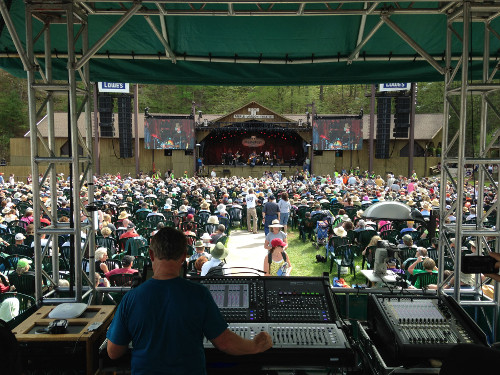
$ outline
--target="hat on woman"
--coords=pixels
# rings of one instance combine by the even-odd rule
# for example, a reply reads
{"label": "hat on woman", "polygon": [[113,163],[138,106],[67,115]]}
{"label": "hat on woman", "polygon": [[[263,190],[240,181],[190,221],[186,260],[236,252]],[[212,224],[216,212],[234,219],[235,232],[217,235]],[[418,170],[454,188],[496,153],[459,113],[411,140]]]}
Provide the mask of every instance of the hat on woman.
{"label": "hat on woman", "polygon": [[216,216],[210,216],[207,221],[208,224],[219,224],[218,217]]}
{"label": "hat on woman", "polygon": [[210,240],[211,238],[211,236],[206,232],[202,235],[201,240]]}
{"label": "hat on woman", "polygon": [[341,216],[341,220],[344,222],[351,221],[350,217],[346,214],[344,214]]}
{"label": "hat on woman", "polygon": [[118,220],[122,220],[127,218],[128,216],[129,218],[129,214],[125,211],[121,211],[123,212],[120,212],[120,214],[118,218]]}
{"label": "hat on woman", "polygon": [[271,225],[269,225],[269,228],[280,228],[284,226],[282,225],[281,225],[278,219],[274,219],[276,220],[273,220]]}
{"label": "hat on woman", "polygon": [[347,232],[345,230],[342,226],[340,226],[334,229],[335,236],[336,234],[339,237],[345,237],[347,236]]}
{"label": "hat on woman", "polygon": [[285,247],[286,245],[286,244],[283,240],[279,238],[276,238],[271,241],[271,247]]}
{"label": "hat on woman", "polygon": [[211,252],[212,258],[219,259],[225,259],[227,256],[228,255],[228,251],[226,247],[225,247],[223,243],[219,242],[220,243],[217,243],[213,250]]}
{"label": "hat on woman", "polygon": [[200,208],[204,210],[208,210],[210,206],[206,201],[204,201],[200,204]]}
{"label": "hat on woman", "polygon": [[431,205],[435,207],[439,207],[440,206],[439,201],[437,198],[435,198],[431,201]]}
{"label": "hat on woman", "polygon": [[178,210],[180,212],[187,212],[187,207],[185,205],[181,205]]}

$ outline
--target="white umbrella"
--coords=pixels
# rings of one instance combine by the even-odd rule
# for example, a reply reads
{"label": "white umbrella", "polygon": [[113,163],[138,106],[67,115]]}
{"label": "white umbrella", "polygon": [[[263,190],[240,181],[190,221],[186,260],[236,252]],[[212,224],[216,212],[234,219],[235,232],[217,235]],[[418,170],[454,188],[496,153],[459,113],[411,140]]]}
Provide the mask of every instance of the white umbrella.
{"label": "white umbrella", "polygon": [[375,219],[376,220],[380,219],[393,220],[419,220],[412,212],[411,208],[407,205],[401,202],[393,201],[385,201],[376,203],[368,207],[364,212],[362,216],[365,218]]}

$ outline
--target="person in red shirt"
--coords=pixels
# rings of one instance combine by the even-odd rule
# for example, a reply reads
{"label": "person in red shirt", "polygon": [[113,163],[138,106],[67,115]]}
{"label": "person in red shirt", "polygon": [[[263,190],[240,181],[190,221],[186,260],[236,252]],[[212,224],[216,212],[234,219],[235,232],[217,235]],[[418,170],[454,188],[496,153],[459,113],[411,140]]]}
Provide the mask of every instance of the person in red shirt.
{"label": "person in red shirt", "polygon": [[140,235],[136,232],[135,231],[135,226],[134,224],[130,222],[127,226],[127,231],[120,236],[120,239],[124,238],[128,238],[137,237]]}
{"label": "person in red shirt", "polygon": [[134,257],[129,255],[125,255],[122,259],[121,261],[122,265],[122,268],[117,268],[105,273],[105,277],[109,279],[109,277],[115,274],[131,274],[136,273],[139,271],[136,269],[132,269],[133,262],[135,258]]}

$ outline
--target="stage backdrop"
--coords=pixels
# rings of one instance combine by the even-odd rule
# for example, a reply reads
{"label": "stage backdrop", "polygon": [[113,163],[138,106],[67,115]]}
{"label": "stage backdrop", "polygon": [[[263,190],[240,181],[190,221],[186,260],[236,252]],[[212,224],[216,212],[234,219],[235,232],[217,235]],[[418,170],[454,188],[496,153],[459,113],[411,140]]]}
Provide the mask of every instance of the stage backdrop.
{"label": "stage backdrop", "polygon": [[345,117],[341,118],[318,118],[313,121],[313,150],[360,150],[363,144],[362,119],[358,117],[354,117],[348,118]]}
{"label": "stage backdrop", "polygon": [[183,118],[161,117],[152,117],[148,118],[145,118],[144,131],[145,149],[194,149],[195,144],[194,129],[194,119],[185,117]]}

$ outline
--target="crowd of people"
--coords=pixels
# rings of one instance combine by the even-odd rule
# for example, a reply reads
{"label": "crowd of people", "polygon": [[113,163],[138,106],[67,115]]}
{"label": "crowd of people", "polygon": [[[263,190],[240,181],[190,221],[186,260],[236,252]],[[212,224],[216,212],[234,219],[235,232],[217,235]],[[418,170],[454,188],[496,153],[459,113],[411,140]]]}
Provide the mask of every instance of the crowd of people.
{"label": "crowd of people", "polygon": [[[439,207],[439,180],[435,178],[418,178],[415,173],[409,178],[389,174],[385,177],[355,170],[323,176],[310,176],[305,170],[287,178],[278,173],[266,174],[262,178],[227,177],[162,178],[158,172],[152,176],[143,175],[136,177],[106,174],[94,177],[94,198],[89,200],[87,185],[82,186],[81,197],[83,206],[93,201],[97,209],[96,219],[99,237],[115,239],[110,248],[106,241],[97,240],[96,259],[96,271],[99,275],[99,285],[107,285],[106,276],[112,270],[107,258],[118,258],[111,266],[124,269],[136,259],[121,259],[125,254],[132,255],[124,246],[128,238],[144,239],[143,245],[148,245],[151,237],[164,226],[174,226],[186,234],[191,250],[189,256],[190,270],[201,275],[209,272],[204,264],[215,265],[209,250],[219,242],[225,245],[233,220],[245,225],[249,232],[256,233],[262,227],[266,236],[264,246],[271,256],[263,260],[265,273],[275,275],[279,267],[272,262],[287,263],[289,275],[292,268],[288,255],[282,257],[280,247],[286,254],[288,225],[298,225],[302,238],[313,238],[316,228],[318,213],[329,222],[328,244],[335,237],[351,236],[351,232],[359,236],[360,232],[373,230],[384,239],[384,234],[399,228],[384,220],[372,222],[361,219],[363,210],[373,203],[390,200],[402,202],[420,211],[424,218],[429,218],[432,210]],[[31,185],[11,180],[0,186],[0,241],[3,258],[16,254],[28,260],[33,259],[33,240],[34,223]],[[463,210],[464,221],[474,222],[476,218],[476,202],[479,193],[484,195],[483,210],[488,211],[497,199],[496,189],[488,187],[481,189],[468,181],[465,186],[465,199],[452,210],[451,205],[457,200],[455,188],[450,184],[446,186],[447,223],[456,220],[458,209]],[[41,187],[41,200],[48,212],[57,212],[57,221],[69,222],[71,206],[71,182],[59,173],[57,197],[51,197],[48,182]],[[424,226],[409,222],[399,229],[401,235],[396,239],[403,244],[405,232],[419,232],[418,240],[431,248],[431,242],[421,241],[429,235]],[[372,264],[371,249],[374,245],[371,237],[366,243],[359,241],[368,264]],[[54,218],[42,211],[40,225],[49,225]],[[69,238],[59,237],[59,245],[68,244]],[[134,257],[148,257],[143,248],[143,253],[135,252]],[[282,246],[273,246],[273,241],[278,237]],[[82,222],[89,221],[84,213],[80,212]],[[48,239],[42,238],[42,246],[47,245]],[[6,265],[3,261],[0,270],[5,271]],[[87,233],[82,233],[83,242]],[[489,216],[496,215],[494,210]]]}
{"label": "crowd of people", "polygon": [[[408,274],[415,288],[434,288],[436,272],[446,272],[446,287],[453,286],[454,275],[436,262],[437,247],[436,232],[424,222],[391,222],[383,219],[372,221],[363,218],[363,211],[375,202],[399,201],[420,212],[424,219],[432,219],[432,212],[439,209],[440,181],[435,178],[401,177],[363,174],[355,170],[350,173],[336,173],[324,176],[310,176],[306,170],[288,178],[280,174],[265,174],[262,178],[174,177],[161,178],[159,174],[137,177],[114,175],[95,176],[93,180],[94,193],[90,200],[87,184],[83,186],[80,198],[84,206],[93,203],[97,210],[92,218],[97,232],[95,256],[95,282],[97,286],[110,286],[116,275],[136,275],[144,271],[144,260],[151,263],[154,277],[125,295],[108,332],[108,354],[113,359],[124,354],[131,340],[134,344],[132,367],[137,371],[159,370],[167,361],[170,368],[189,363],[196,373],[204,363],[201,337],[205,336],[218,348],[230,354],[249,354],[263,352],[272,346],[270,336],[263,331],[252,340],[245,340],[231,332],[206,289],[178,278],[184,268],[193,275],[205,277],[226,275],[228,250],[226,245],[231,227],[246,228],[250,234],[265,232],[264,247],[268,252],[263,260],[263,273],[272,276],[286,276],[292,273],[292,262],[287,252],[289,227],[298,228],[303,240],[312,239],[319,240],[324,231],[326,250],[334,254],[346,243],[357,244],[369,268],[373,263],[373,250],[383,238],[398,242],[399,254],[408,254],[390,262],[388,267]],[[41,226],[51,225],[51,221],[68,222],[76,205],[71,200],[71,181],[58,174],[57,197],[51,197],[48,184],[42,185],[40,197],[45,209],[39,218],[33,217],[33,193],[30,185],[14,181],[0,185],[0,257],[0,291],[7,292],[17,288],[8,278],[31,274],[34,251],[34,226],[39,222]],[[457,220],[457,210],[461,210],[464,222],[476,222],[476,204],[479,194],[484,196],[483,209],[488,212],[498,198],[495,188],[477,186],[466,182],[464,199],[458,199],[453,185],[446,185],[446,223]],[[474,238],[450,239],[450,246],[473,253],[485,253],[484,244],[475,244]],[[47,258],[55,251],[54,238],[41,238]],[[65,259],[70,239],[61,235],[58,239],[60,256]],[[477,282],[475,277],[460,274],[460,283],[466,286]],[[73,216],[86,223],[91,219],[82,211]],[[165,358],[158,348],[175,348]],[[197,360],[180,360],[189,352],[189,359],[193,358],[194,347]],[[12,305],[2,303],[0,310],[11,309]],[[500,254],[491,253],[497,262],[500,267]],[[169,335],[148,335],[159,330]],[[500,281],[500,275],[492,274],[487,276]],[[8,262],[17,255],[15,267]],[[186,321],[192,334],[186,334]],[[82,242],[89,234],[82,232]],[[166,298],[155,298],[161,292]],[[490,217],[497,216],[493,208]]]}

